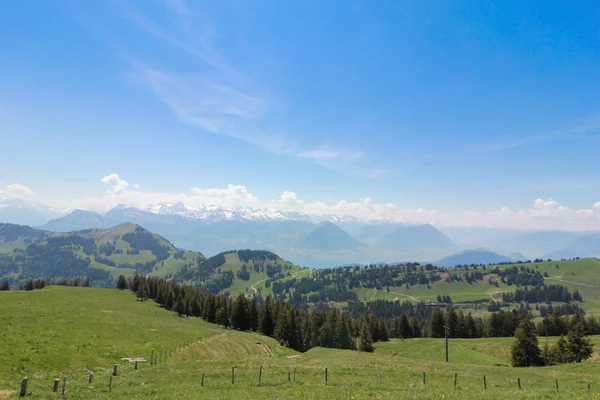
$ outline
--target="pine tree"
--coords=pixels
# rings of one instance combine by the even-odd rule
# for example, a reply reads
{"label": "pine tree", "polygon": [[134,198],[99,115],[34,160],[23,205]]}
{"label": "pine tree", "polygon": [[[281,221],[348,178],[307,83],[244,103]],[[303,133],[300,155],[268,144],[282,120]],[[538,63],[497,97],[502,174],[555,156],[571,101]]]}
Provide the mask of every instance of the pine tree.
{"label": "pine tree", "polygon": [[446,325],[448,328],[448,337],[452,337],[453,338],[457,337],[456,332],[458,329],[458,315],[454,309],[454,307],[450,307],[446,313]]}
{"label": "pine tree", "polygon": [[159,305],[164,306],[166,300],[165,297],[165,289],[161,284],[161,286],[157,288],[157,291],[155,300]]}
{"label": "pine tree", "polygon": [[168,292],[165,301],[165,308],[169,310],[173,310],[173,306],[175,301],[175,298],[173,290],[170,288],[169,287]]}
{"label": "pine tree", "polygon": [[283,306],[279,310],[276,321],[274,331],[273,338],[283,345],[287,345],[288,332],[288,328],[286,314],[286,310]]}
{"label": "pine tree", "polygon": [[180,296],[176,298],[174,306],[175,311],[177,312],[179,316],[186,315],[187,313],[186,299]]}
{"label": "pine tree", "polygon": [[130,286],[130,290],[133,292],[137,293],[139,288],[140,282],[140,277],[137,273],[134,277]]}
{"label": "pine tree", "polygon": [[569,331],[566,348],[569,362],[575,362],[579,363],[584,360],[590,358],[593,353],[593,345],[585,336],[585,328],[582,322],[579,322]]}
{"label": "pine tree", "polygon": [[336,340],[335,333],[336,321],[337,317],[334,309],[326,313],[325,322],[320,328],[319,331],[318,345],[322,347],[332,348],[336,348]]}
{"label": "pine tree", "polygon": [[136,292],[137,297],[141,299],[141,301],[145,301],[148,297],[148,286],[145,278],[141,279],[138,285],[138,289]]}
{"label": "pine tree", "polygon": [[567,343],[562,334],[560,338],[554,346],[550,350],[549,354],[550,364],[559,364],[568,362],[568,358]]}
{"label": "pine tree", "polygon": [[369,325],[367,323],[363,323],[361,330],[360,335],[359,351],[366,352],[374,352],[373,341],[371,333],[369,329]]}
{"label": "pine tree", "polygon": [[399,327],[400,335],[401,338],[409,338],[413,337],[413,332],[406,314],[403,313],[400,317]]}
{"label": "pine tree", "polygon": [[117,286],[118,289],[121,290],[125,290],[128,288],[126,279],[124,275],[120,275],[118,279]]}
{"label": "pine tree", "polygon": [[239,294],[232,306],[231,317],[231,325],[233,329],[240,330],[248,330],[250,327],[250,314],[247,300],[243,294]]}
{"label": "pine tree", "polygon": [[250,324],[249,329],[255,332],[259,331],[258,330],[258,323],[259,317],[258,306],[257,301],[255,296],[253,296],[251,301],[250,301],[248,305],[249,307],[249,318]]}
{"label": "pine tree", "polygon": [[216,297],[212,294],[206,294],[203,307],[203,313],[202,318],[206,321],[212,323],[216,322]]}
{"label": "pine tree", "polygon": [[273,336],[274,328],[272,309],[271,303],[271,298],[272,297],[268,296],[263,303],[260,308],[259,317],[259,325],[258,330],[264,335],[272,337]]}
{"label": "pine tree", "polygon": [[10,288],[9,284],[7,280],[5,280],[0,287],[0,291],[6,291],[10,290]]}
{"label": "pine tree", "polygon": [[445,324],[443,312],[439,308],[434,308],[430,314],[429,323],[429,333],[430,337],[435,338],[445,337],[445,333],[444,322]]}
{"label": "pine tree", "polygon": [[202,315],[201,302],[197,295],[196,297],[195,297],[191,300],[190,307],[190,314],[195,317],[199,317]]}
{"label": "pine tree", "polygon": [[512,348],[512,365],[516,367],[543,366],[544,362],[538,343],[535,328],[535,326],[531,320],[527,318],[523,318],[523,319],[516,329],[514,336],[516,340]]}
{"label": "pine tree", "polygon": [[216,303],[216,323],[222,325],[227,329],[230,325],[230,314],[227,300],[224,295],[220,294],[217,298]]}
{"label": "pine tree", "polygon": [[379,341],[389,341],[389,337],[387,329],[385,322],[383,318],[380,318],[378,322]]}

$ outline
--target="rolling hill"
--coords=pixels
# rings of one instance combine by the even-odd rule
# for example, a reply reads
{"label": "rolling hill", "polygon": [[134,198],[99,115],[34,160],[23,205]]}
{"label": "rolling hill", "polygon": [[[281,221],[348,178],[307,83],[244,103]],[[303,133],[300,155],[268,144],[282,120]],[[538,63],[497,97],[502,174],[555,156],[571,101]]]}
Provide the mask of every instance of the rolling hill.
{"label": "rolling hill", "polygon": [[[59,398],[51,390],[54,379],[66,378],[66,398],[83,399],[186,399],[209,398],[228,399],[251,398],[255,399],[296,398],[354,399],[408,398],[417,400],[515,398],[535,400],[548,399],[597,398],[588,391],[588,381],[595,388],[599,359],[597,355],[579,365],[567,364],[539,368],[510,368],[510,350],[514,338],[449,339],[449,363],[444,362],[444,339],[418,338],[376,343],[374,354],[317,347],[302,354],[284,347],[274,339],[255,333],[225,329],[197,318],[182,318],[157,306],[153,301],[137,302],[134,293],[112,289],[47,287],[42,290],[0,292],[0,313],[5,330],[1,330],[0,362],[5,368],[0,368],[0,397],[17,398],[22,377],[28,376],[28,398]],[[136,367],[124,357],[140,357],[146,359]],[[118,375],[111,377],[114,363],[118,364]],[[600,337],[591,337],[592,342],[600,346]],[[483,390],[483,375],[487,376],[487,389]],[[156,364],[148,362],[154,350]],[[517,377],[522,381],[522,391],[517,387]],[[561,386],[558,392],[555,387],[556,378]],[[89,383],[90,372],[94,373],[93,383]],[[550,344],[558,339],[552,336]]]}
{"label": "rolling hill", "polygon": [[442,267],[454,267],[458,265],[482,265],[504,263],[518,261],[525,261],[525,258],[517,254],[515,258],[506,256],[484,249],[475,249],[473,250],[466,250],[449,256],[435,262],[432,264]]}
{"label": "rolling hill", "polygon": [[82,231],[60,234],[35,229],[25,226],[6,224],[0,224],[0,280],[7,280],[13,285],[26,279],[68,279],[76,277],[89,277],[95,286],[104,286],[111,285],[111,280],[121,274],[130,276],[137,272],[151,275],[164,276],[177,272],[182,266],[189,265],[204,257],[198,252],[186,252],[179,250],[165,239],[136,225],[125,223],[107,229]]}
{"label": "rolling hill", "polygon": [[216,294],[226,292],[233,296],[242,293],[252,294],[259,293],[264,297],[272,293],[272,285],[276,282],[283,282],[309,274],[309,269],[297,266],[284,260],[272,252],[256,250],[239,250],[221,253],[190,266],[182,268],[173,278],[178,282],[183,282],[202,287],[205,291]]}

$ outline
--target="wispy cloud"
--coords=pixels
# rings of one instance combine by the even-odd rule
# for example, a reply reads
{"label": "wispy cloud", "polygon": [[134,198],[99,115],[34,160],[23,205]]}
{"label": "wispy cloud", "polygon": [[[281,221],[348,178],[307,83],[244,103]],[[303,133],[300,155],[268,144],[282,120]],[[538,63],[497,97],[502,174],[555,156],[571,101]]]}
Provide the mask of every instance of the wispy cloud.
{"label": "wispy cloud", "polygon": [[587,139],[591,136],[600,135],[600,118],[596,118],[574,126],[523,137],[501,143],[495,143],[490,145],[491,150],[506,150],[529,144],[546,141],[570,139]]}
{"label": "wispy cloud", "polygon": [[169,16],[160,23],[131,4],[123,8],[124,14],[143,31],[160,41],[184,52],[192,57],[189,61],[199,66],[194,73],[174,72],[173,67],[159,66],[155,63],[140,61],[142,57],[128,55],[133,67],[133,74],[137,81],[146,85],[159,100],[168,107],[179,121],[198,128],[205,132],[229,137],[250,143],[270,152],[308,160],[316,164],[332,170],[373,178],[381,175],[376,169],[363,166],[364,158],[362,152],[335,146],[312,145],[308,146],[286,133],[265,130],[262,125],[269,116],[269,90],[256,83],[237,68],[220,52],[214,41],[218,36],[207,19],[192,10],[184,0],[164,0],[164,12]]}
{"label": "wispy cloud", "polygon": [[29,198],[35,196],[35,193],[31,189],[24,185],[16,183],[12,183],[14,184],[10,184],[3,188],[0,188],[0,198],[15,199],[20,199]]}

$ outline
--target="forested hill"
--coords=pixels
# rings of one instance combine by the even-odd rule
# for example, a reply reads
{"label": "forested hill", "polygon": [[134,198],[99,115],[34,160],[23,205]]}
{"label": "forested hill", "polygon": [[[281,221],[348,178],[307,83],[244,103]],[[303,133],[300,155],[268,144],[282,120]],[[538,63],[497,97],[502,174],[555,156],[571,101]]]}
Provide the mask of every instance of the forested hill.
{"label": "forested hill", "polygon": [[0,224],[0,281],[8,280],[12,287],[25,280],[41,278],[52,279],[90,278],[93,286],[112,286],[112,280],[119,275],[131,276],[137,273],[148,274],[156,276],[168,276],[176,272],[185,265],[190,265],[204,258],[201,253],[180,251],[159,235],[154,234],[135,224],[124,223],[108,229],[96,230],[89,230],[60,234],[34,229],[27,226],[8,224]]}
{"label": "forested hill", "polygon": [[259,250],[238,250],[220,253],[205,260],[201,260],[192,266],[182,268],[180,272],[174,275],[175,281],[198,286],[211,293],[258,293],[264,295],[271,293],[274,282],[282,282],[294,279],[309,272],[308,268],[302,268],[284,260],[277,255],[269,251]]}

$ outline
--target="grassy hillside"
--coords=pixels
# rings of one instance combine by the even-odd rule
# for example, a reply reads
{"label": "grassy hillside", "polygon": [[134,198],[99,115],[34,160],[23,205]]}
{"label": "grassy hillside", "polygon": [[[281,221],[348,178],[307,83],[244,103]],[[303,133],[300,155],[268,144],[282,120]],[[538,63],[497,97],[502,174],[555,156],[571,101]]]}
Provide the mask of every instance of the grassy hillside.
{"label": "grassy hillside", "polygon": [[233,296],[242,293],[250,294],[259,292],[264,297],[272,293],[272,286],[274,282],[284,282],[307,274],[310,269],[303,268],[284,260],[275,254],[268,251],[238,250],[219,254],[202,261],[191,267],[183,269],[175,278],[191,284],[199,284],[206,290],[213,293],[228,292]]}
{"label": "grassy hillside", "polygon": [[[390,266],[344,267],[308,271],[300,276],[291,284],[282,285],[275,281],[271,289],[276,296],[294,300],[294,304],[302,303],[312,306],[323,303],[342,308],[352,304],[357,301],[364,302],[379,300],[438,303],[438,295],[449,295],[454,305],[480,316],[488,314],[488,307],[494,302],[500,302],[503,307],[512,308],[526,306],[525,301],[517,300],[504,300],[503,295],[534,288],[541,290],[545,287],[556,285],[566,287],[572,296],[577,290],[583,298],[583,303],[572,299],[571,304],[583,308],[587,313],[600,314],[600,260],[593,258],[575,260],[553,261],[477,266],[473,265],[454,268],[440,268],[430,265],[422,265],[411,263]],[[554,306],[565,305],[568,299],[540,297],[535,300],[528,299],[528,304],[534,316],[540,316],[540,308],[547,307],[547,300]]]}
{"label": "grassy hillside", "polygon": [[[450,363],[443,362],[444,342],[440,339],[414,339],[377,343],[374,354],[318,348],[300,354],[282,347],[272,339],[256,334],[226,330],[194,318],[181,318],[156,306],[152,301],[142,302],[136,300],[134,294],[110,289],[48,287],[40,291],[24,292],[0,292],[0,312],[3,328],[0,332],[0,397],[16,398],[21,376],[29,376],[30,399],[60,398],[50,391],[54,378],[67,377],[67,398],[104,399],[140,399],[145,398],[178,399],[214,398],[225,399],[254,398],[280,399],[291,398],[359,399],[378,398],[437,399],[487,399],[491,398],[552,399],[598,398],[600,358],[596,355],[585,363],[550,367],[521,369],[508,367],[512,338],[459,340],[450,340]],[[149,357],[153,347],[161,356],[156,366],[142,363],[136,371],[133,364],[119,360],[124,357]],[[120,364],[120,374],[113,379],[112,393],[107,389],[114,362]],[[166,361],[161,352],[167,348],[173,351]],[[87,382],[89,371],[96,373],[91,386]],[[231,368],[235,366],[235,383],[231,382]],[[258,372],[262,365],[262,382],[258,385]],[[517,389],[517,376],[522,379],[522,390]],[[483,391],[483,374],[487,380],[487,390]],[[458,376],[456,389],[452,384],[456,372]],[[555,379],[559,380],[560,390],[555,391]],[[600,345],[600,337],[593,337],[596,346]],[[377,366],[381,373],[381,384],[378,383]],[[323,378],[328,368],[328,382]],[[426,384],[421,380],[426,371]],[[592,392],[586,391],[590,381]],[[172,350],[182,344],[182,349]]]}
{"label": "grassy hillside", "polygon": [[26,279],[47,278],[52,279],[80,277],[90,277],[93,284],[102,286],[111,285],[110,281],[121,274],[130,276],[137,272],[157,276],[165,276],[175,273],[187,265],[191,265],[204,256],[197,252],[182,252],[162,237],[133,224],[125,223],[108,229],[82,231],[62,234],[43,231],[24,226],[5,224],[0,224],[0,280],[8,279],[13,286]]}
{"label": "grassy hillside", "polygon": [[[356,290],[361,300],[365,298],[372,299],[396,299],[418,301],[424,300],[435,301],[438,294],[449,294],[454,302],[474,301],[493,298],[498,299],[502,292],[513,292],[517,289],[516,285],[508,285],[498,280],[498,287],[490,285],[488,281],[489,276],[484,276],[483,280],[470,283],[465,281],[449,282],[441,280],[428,285],[419,285],[395,287],[391,287],[389,292],[385,290],[370,290],[360,289]],[[600,260],[593,258],[586,259],[544,262],[510,265],[498,265],[500,269],[510,268],[514,266],[533,268],[550,276],[544,278],[545,284],[557,284],[565,286],[571,291],[577,290],[582,294],[584,302],[580,304],[586,311],[597,315],[600,314]],[[463,273],[461,267],[448,272],[459,274]],[[495,267],[487,267],[488,271]]]}

